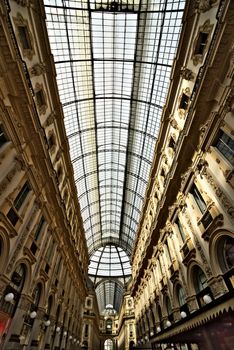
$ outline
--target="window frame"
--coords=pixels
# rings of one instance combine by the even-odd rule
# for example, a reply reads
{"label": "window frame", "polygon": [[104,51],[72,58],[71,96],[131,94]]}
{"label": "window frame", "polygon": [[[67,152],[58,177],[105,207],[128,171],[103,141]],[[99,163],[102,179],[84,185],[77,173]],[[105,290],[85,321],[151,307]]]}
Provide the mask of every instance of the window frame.
{"label": "window frame", "polygon": [[218,153],[219,154],[220,154],[222,158],[232,166],[234,166],[234,148],[232,152],[232,150],[227,144],[222,141],[226,148],[227,147],[233,154],[233,160],[230,160],[230,159],[226,157],[225,152],[223,153],[217,145],[220,140],[220,143],[222,139],[221,139],[224,135],[228,137],[228,139],[232,141],[234,146],[234,140],[229,133],[228,133],[222,129],[219,129],[219,130],[213,143],[213,146]]}
{"label": "window frame", "polygon": [[191,187],[189,192],[193,198],[193,199],[202,215],[207,211],[207,205],[203,197],[195,183],[193,183]]}
{"label": "window frame", "polygon": [[[32,189],[27,179],[26,181],[22,187],[21,188],[14,200],[6,215],[8,219],[14,227],[16,226],[18,222],[20,217],[20,213],[29,194]],[[25,197],[24,194],[24,188],[27,184],[28,192],[27,190]]]}

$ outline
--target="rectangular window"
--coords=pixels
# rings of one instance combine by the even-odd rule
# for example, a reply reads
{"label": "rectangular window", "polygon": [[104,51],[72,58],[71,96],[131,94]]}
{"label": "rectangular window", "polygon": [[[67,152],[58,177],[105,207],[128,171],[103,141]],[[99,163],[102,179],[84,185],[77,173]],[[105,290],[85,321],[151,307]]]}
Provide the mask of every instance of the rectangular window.
{"label": "rectangular window", "polygon": [[172,259],[168,244],[167,239],[165,242],[165,248],[168,261],[170,264],[172,261]]}
{"label": "rectangular window", "polygon": [[45,267],[45,271],[47,275],[48,274],[50,269],[50,267],[48,263],[47,263]]}
{"label": "rectangular window", "polygon": [[35,233],[34,239],[35,241],[39,240],[41,232],[42,232],[43,224],[44,226],[45,220],[43,216],[42,216],[40,220],[39,224]]}
{"label": "rectangular window", "polygon": [[168,147],[172,148],[174,151],[176,147],[175,148],[176,144],[173,138],[174,137],[170,137],[170,141],[169,142]]}
{"label": "rectangular window", "polygon": [[18,215],[12,207],[7,214],[8,219],[9,219],[13,226],[15,226],[17,223],[19,219]]}
{"label": "rectangular window", "polygon": [[207,207],[205,202],[203,198],[200,193],[195,184],[194,183],[191,189],[191,193],[195,201],[201,212],[202,213],[204,213],[206,211]]}
{"label": "rectangular window", "polygon": [[187,95],[183,93],[181,99],[179,107],[179,109],[182,109],[187,110],[189,102],[189,96],[187,96]]}
{"label": "rectangular window", "polygon": [[85,326],[85,337],[88,337],[88,331],[89,327],[87,323]]}
{"label": "rectangular window", "polygon": [[161,260],[160,262],[160,257],[158,257],[158,261],[159,269],[162,277],[163,274],[162,271]]}
{"label": "rectangular window", "polygon": [[200,31],[199,35],[196,45],[194,53],[196,55],[203,55],[207,42],[208,37],[209,33],[201,32]]}
{"label": "rectangular window", "polygon": [[55,244],[54,240],[53,242],[51,242],[50,241],[49,246],[46,253],[46,259],[48,264],[51,264],[53,257],[53,255]]}
{"label": "rectangular window", "polygon": [[4,145],[2,144],[4,144],[8,141],[5,135],[4,130],[2,125],[0,123],[0,147]]}
{"label": "rectangular window", "polygon": [[45,100],[44,95],[42,90],[38,90],[40,91],[36,92],[35,97],[36,95],[36,100],[39,107],[41,107],[45,105]]}
{"label": "rectangular window", "polygon": [[37,254],[36,253],[38,248],[37,247],[35,243],[33,242],[31,245],[30,249],[33,255]]}
{"label": "rectangular window", "polygon": [[28,30],[26,26],[18,26],[18,31],[20,39],[23,49],[32,49],[29,38]]}
{"label": "rectangular window", "polygon": [[21,207],[28,194],[31,189],[29,186],[28,182],[26,182],[23,186],[19,193],[15,199],[14,202],[14,206],[16,210],[19,210]]}
{"label": "rectangular window", "polygon": [[201,221],[205,229],[206,228],[207,228],[213,220],[213,219],[209,211],[208,211],[202,216]]}
{"label": "rectangular window", "polygon": [[218,149],[218,150],[230,163],[230,164],[234,165],[234,140],[225,133],[224,131],[220,130],[217,141],[216,142],[214,146]]}
{"label": "rectangular window", "polygon": [[57,276],[60,271],[61,264],[62,260],[61,256],[60,258],[56,268],[56,274]]}
{"label": "rectangular window", "polygon": [[183,243],[185,242],[185,234],[182,226],[180,221],[178,217],[177,218],[175,222],[176,226],[177,224],[178,231],[180,235],[180,237]]}

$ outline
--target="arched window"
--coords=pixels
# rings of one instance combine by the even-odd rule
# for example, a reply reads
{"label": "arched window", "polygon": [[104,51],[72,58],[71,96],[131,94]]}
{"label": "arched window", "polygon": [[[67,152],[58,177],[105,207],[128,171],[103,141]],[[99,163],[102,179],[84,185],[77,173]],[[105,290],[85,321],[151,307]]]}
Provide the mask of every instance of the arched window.
{"label": "arched window", "polygon": [[104,350],[113,350],[113,341],[111,339],[107,339],[104,344]]}
{"label": "arched window", "polygon": [[8,314],[12,317],[13,317],[18,305],[18,304],[24,284],[25,281],[26,269],[24,264],[20,264],[15,270],[12,275],[10,283],[8,285],[5,290],[4,295],[5,296],[10,293],[12,293],[14,297],[11,303],[5,301],[4,296],[1,300],[0,305],[0,310]]}
{"label": "arched window", "polygon": [[208,286],[207,281],[207,279],[204,273],[200,267],[196,266],[194,269],[193,273],[194,279],[194,285],[196,293],[198,293],[202,291]]}
{"label": "arched window", "polygon": [[157,311],[158,317],[160,324],[160,328],[163,329],[163,328],[162,313],[160,305],[158,303],[157,307]]}
{"label": "arched window", "polygon": [[193,270],[193,278],[195,291],[197,295],[197,300],[200,308],[201,307],[202,307],[209,302],[212,301],[213,295],[212,297],[212,293],[208,285],[206,276],[201,268],[197,266],[195,266]]}
{"label": "arched window", "polygon": [[171,304],[169,297],[166,297],[166,301],[167,313],[170,314],[172,313],[172,309]]}
{"label": "arched window", "polygon": [[37,308],[39,304],[41,295],[42,287],[40,283],[39,282],[34,290],[33,295],[33,299],[35,307]]}
{"label": "arched window", "polygon": [[20,292],[22,291],[25,279],[25,266],[22,264],[20,264],[13,273],[11,279],[11,283],[10,281],[11,286],[16,290],[14,291]]}
{"label": "arched window", "polygon": [[107,319],[106,324],[106,332],[108,333],[112,333],[112,321],[113,323],[112,319]]}
{"label": "arched window", "polygon": [[228,271],[234,267],[234,238],[233,238],[229,236],[226,236],[222,239],[221,239],[218,245],[218,257],[221,268],[223,272],[227,272]]}
{"label": "arched window", "polygon": [[168,316],[168,320],[172,322],[173,320],[173,318],[172,307],[170,299],[167,295],[166,300],[166,307]]}
{"label": "arched window", "polygon": [[53,303],[53,297],[51,294],[48,299],[48,305],[47,303],[46,313],[48,317],[49,317],[49,316],[51,313],[51,311]]}
{"label": "arched window", "polygon": [[179,284],[177,287],[177,294],[179,305],[182,306],[186,303],[185,299],[185,295],[184,290]]}
{"label": "arched window", "polygon": [[231,290],[233,289],[233,285],[234,267],[234,238],[229,236],[223,236],[220,240],[217,247],[217,255],[219,263],[221,269],[224,274],[224,279],[228,288]]}
{"label": "arched window", "polygon": [[56,311],[56,324],[58,322],[60,314],[60,308],[61,308],[59,304]]}
{"label": "arched window", "polygon": [[180,317],[187,317],[185,316],[189,314],[189,309],[186,302],[184,289],[181,285],[177,285],[177,290],[176,288],[177,293],[177,297],[180,308],[180,312],[183,314],[181,314],[182,316]]}

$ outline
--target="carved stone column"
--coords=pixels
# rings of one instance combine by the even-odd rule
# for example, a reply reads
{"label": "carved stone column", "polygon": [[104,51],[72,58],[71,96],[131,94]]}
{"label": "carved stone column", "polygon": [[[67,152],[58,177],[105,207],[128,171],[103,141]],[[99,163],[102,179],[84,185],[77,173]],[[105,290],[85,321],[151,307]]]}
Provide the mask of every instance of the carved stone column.
{"label": "carved stone column", "polygon": [[45,337],[44,344],[45,344],[44,348],[47,349],[51,349],[53,335],[55,331],[55,319],[52,317],[50,317],[50,322],[51,322],[50,326],[47,327],[45,331]]}
{"label": "carved stone column", "polygon": [[37,316],[34,322],[30,338],[29,343],[29,350],[38,349],[39,343],[40,342],[42,341],[43,331],[42,326],[43,326],[42,322],[45,310],[42,308],[38,308],[37,312]]}
{"label": "carved stone column", "polygon": [[52,346],[52,348],[50,349],[55,350],[59,350],[60,340],[60,339],[62,336],[61,332],[63,332],[62,325],[61,323],[58,323],[57,326],[58,327],[60,328],[60,332],[56,332],[56,329],[55,331],[54,340]]}

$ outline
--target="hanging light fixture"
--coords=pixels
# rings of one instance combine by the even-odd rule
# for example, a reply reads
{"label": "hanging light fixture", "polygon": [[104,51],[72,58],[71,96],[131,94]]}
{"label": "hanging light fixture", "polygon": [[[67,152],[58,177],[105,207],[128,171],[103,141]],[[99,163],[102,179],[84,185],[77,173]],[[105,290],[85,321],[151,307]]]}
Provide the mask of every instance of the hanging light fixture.
{"label": "hanging light fixture", "polygon": [[203,296],[203,301],[206,303],[204,304],[208,304],[213,301],[212,300],[212,299],[208,294]]}
{"label": "hanging light fixture", "polygon": [[60,332],[60,328],[59,325],[56,329],[56,332],[59,333]]}
{"label": "hanging light fixture", "polygon": [[47,325],[47,327],[50,326],[51,322],[50,320],[46,320],[44,323],[46,327]]}
{"label": "hanging light fixture", "polygon": [[13,293],[9,293],[5,295],[4,300],[7,302],[11,302],[14,298],[14,294]]}
{"label": "hanging light fixture", "polygon": [[171,326],[171,323],[168,319],[166,322],[166,326],[169,327]]}
{"label": "hanging light fixture", "polygon": [[187,313],[185,311],[181,311],[180,314],[182,318],[186,318],[187,317]]}
{"label": "hanging light fixture", "polygon": [[32,311],[30,314],[30,318],[33,319],[35,319],[37,315],[37,312],[36,311]]}

